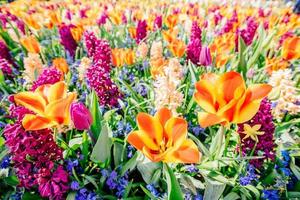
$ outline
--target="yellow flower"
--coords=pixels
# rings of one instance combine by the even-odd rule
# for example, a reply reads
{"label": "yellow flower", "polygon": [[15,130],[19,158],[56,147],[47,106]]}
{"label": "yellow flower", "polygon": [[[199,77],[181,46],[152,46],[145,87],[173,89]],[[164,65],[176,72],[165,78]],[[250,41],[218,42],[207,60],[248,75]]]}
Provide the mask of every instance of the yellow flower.
{"label": "yellow flower", "polygon": [[245,139],[250,137],[253,140],[257,142],[258,142],[258,138],[257,135],[263,135],[264,133],[263,131],[259,131],[259,130],[261,127],[261,125],[259,124],[252,126],[252,127],[248,124],[244,124],[244,131],[241,133],[244,133],[246,136],[242,139],[245,140]]}

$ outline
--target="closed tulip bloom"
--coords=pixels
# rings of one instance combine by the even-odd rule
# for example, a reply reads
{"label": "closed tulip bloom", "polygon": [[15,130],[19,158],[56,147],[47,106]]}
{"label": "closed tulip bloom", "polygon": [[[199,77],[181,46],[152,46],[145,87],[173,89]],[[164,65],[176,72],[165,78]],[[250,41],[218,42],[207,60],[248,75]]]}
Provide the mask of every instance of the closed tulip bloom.
{"label": "closed tulip bloom", "polygon": [[298,59],[300,58],[300,37],[295,37],[297,36],[286,39],[283,43],[282,50],[282,57],[287,60],[291,60]]}
{"label": "closed tulip bloom", "polygon": [[198,149],[196,145],[192,140],[187,138],[187,121],[180,117],[172,116],[172,112],[166,108],[162,108],[153,116],[146,113],[139,113],[137,116],[137,123],[139,130],[134,131],[129,134],[127,141],[137,149],[141,151],[147,158],[154,162],[158,162],[160,161],[170,163],[200,163],[201,154]]}
{"label": "closed tulip bloom", "polygon": [[85,130],[89,129],[91,125],[93,120],[90,112],[83,103],[79,102],[75,102],[77,103],[72,103],[71,106],[70,115],[71,113],[71,119],[73,122],[76,129],[81,130]]}
{"label": "closed tulip bloom", "polygon": [[39,43],[34,36],[29,36],[27,37],[22,38],[21,37],[20,42],[28,52],[33,53],[39,53],[40,51],[40,47]]}
{"label": "closed tulip bloom", "polygon": [[204,45],[201,49],[200,55],[199,62],[200,65],[207,66],[211,65],[212,61],[210,50],[210,48],[205,46]]}

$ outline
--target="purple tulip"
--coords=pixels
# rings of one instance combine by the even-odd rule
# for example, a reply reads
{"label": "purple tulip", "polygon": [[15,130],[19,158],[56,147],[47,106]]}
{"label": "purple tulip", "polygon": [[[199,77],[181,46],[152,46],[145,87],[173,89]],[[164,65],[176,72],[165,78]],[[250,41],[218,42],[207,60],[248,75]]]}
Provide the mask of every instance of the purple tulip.
{"label": "purple tulip", "polygon": [[83,103],[79,102],[75,103],[72,103],[71,108],[71,118],[74,124],[76,129],[81,130],[85,130],[89,129],[91,125],[93,120],[90,112],[85,106]]}
{"label": "purple tulip", "polygon": [[207,66],[211,65],[212,61],[210,50],[210,48],[205,46],[204,45],[201,49],[200,55],[199,62],[200,65]]}

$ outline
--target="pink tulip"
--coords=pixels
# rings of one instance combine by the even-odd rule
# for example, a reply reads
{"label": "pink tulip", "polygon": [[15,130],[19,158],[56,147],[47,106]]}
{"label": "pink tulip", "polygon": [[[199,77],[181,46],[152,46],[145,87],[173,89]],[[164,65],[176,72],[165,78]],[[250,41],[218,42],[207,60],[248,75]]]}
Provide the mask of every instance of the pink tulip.
{"label": "pink tulip", "polygon": [[210,48],[205,46],[204,45],[201,49],[200,55],[199,62],[200,65],[207,66],[211,65],[212,61],[210,50]]}
{"label": "pink tulip", "polygon": [[85,106],[83,103],[79,102],[77,103],[73,103],[71,106],[71,118],[74,124],[76,129],[81,130],[85,130],[89,129],[91,125],[93,120],[90,112]]}

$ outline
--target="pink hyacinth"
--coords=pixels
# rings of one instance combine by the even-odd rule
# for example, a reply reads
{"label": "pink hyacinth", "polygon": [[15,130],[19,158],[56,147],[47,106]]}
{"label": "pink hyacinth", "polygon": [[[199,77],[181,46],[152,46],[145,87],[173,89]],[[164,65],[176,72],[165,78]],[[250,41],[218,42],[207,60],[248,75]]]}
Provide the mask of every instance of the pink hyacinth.
{"label": "pink hyacinth", "polygon": [[97,38],[93,32],[86,31],[84,34],[85,44],[87,51],[89,57],[93,57],[95,53],[95,50]]}
{"label": "pink hyacinth", "polygon": [[158,17],[157,15],[154,21],[154,30],[160,29],[162,26],[162,17],[160,14]]}
{"label": "pink hyacinth", "polygon": [[12,74],[12,67],[10,63],[5,59],[1,58],[3,59],[0,58],[0,69],[3,73],[5,76],[11,76]]}
{"label": "pink hyacinth", "polygon": [[258,23],[252,18],[248,18],[247,21],[247,27],[245,29],[239,30],[237,31],[236,38],[236,47],[238,47],[238,36],[240,36],[244,41],[247,46],[249,46],[252,42],[256,33],[256,31],[258,27]]}
{"label": "pink hyacinth", "polygon": [[193,64],[198,65],[199,63],[201,48],[202,47],[201,40],[199,39],[194,39],[196,40],[191,40],[188,44],[187,48],[186,52],[187,50],[187,59],[191,61]]}
{"label": "pink hyacinth", "polygon": [[93,57],[93,62],[95,63],[100,62],[103,69],[104,68],[108,73],[111,69],[112,60],[112,54],[111,49],[109,44],[106,40],[98,39],[97,39],[95,43],[95,53]]}
{"label": "pink hyacinth", "polygon": [[71,57],[74,57],[76,51],[77,45],[76,41],[75,40],[72,35],[71,30],[71,28],[75,27],[75,26],[71,24],[72,25],[67,25],[63,24],[63,25],[59,27],[60,41],[60,43],[64,46],[65,50],[69,53]]}
{"label": "pink hyacinth", "polygon": [[219,34],[221,35],[222,34],[230,32],[234,27],[234,23],[237,23],[238,21],[238,17],[237,12],[238,11],[234,10],[232,17],[226,21],[225,25],[223,26]]}
{"label": "pink hyacinth", "polygon": [[146,20],[139,20],[137,24],[136,31],[136,42],[139,44],[147,35],[147,24]]}
{"label": "pink hyacinth", "polygon": [[47,68],[43,70],[43,71],[38,77],[36,81],[34,81],[31,90],[33,91],[38,87],[45,84],[53,84],[60,81],[62,78],[63,74],[57,69],[53,67],[49,68]]}
{"label": "pink hyacinth", "polygon": [[4,42],[0,40],[0,59],[5,59],[8,63],[13,64],[14,64],[11,56],[9,52],[9,50],[7,46]]}
{"label": "pink hyacinth", "polygon": [[271,112],[271,103],[265,98],[261,103],[259,110],[256,114],[251,120],[244,123],[238,125],[238,133],[240,134],[242,143],[242,150],[243,154],[249,156],[254,147],[256,142],[252,139],[250,137],[243,140],[246,135],[242,133],[244,130],[244,124],[248,124],[252,127],[255,125],[262,125],[259,131],[263,131],[265,133],[262,135],[258,135],[258,142],[255,149],[253,156],[257,156],[261,155],[265,157],[262,159],[254,159],[249,162],[257,168],[260,168],[265,161],[269,160],[274,161],[275,157],[275,148],[276,144],[274,142],[274,135],[275,127],[273,122],[273,118]]}
{"label": "pink hyacinth", "polygon": [[108,18],[108,15],[105,13],[103,13],[99,18],[97,21],[97,24],[100,26],[105,24]]}

